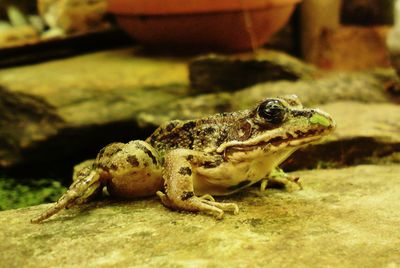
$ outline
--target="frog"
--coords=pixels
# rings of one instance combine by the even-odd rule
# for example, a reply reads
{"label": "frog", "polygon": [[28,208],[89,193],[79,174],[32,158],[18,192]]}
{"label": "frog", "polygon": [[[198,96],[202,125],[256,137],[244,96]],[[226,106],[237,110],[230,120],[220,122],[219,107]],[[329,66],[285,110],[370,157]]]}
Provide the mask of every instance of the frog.
{"label": "frog", "polygon": [[298,149],[309,144],[317,141],[331,133],[337,124],[329,114],[317,108],[304,108],[296,95],[263,99],[253,107],[242,111],[220,113],[193,120],[175,120],[162,124],[146,140],[133,140],[127,143],[118,142],[109,144],[99,151],[95,160],[91,161],[76,170],[73,182],[65,194],[53,205],[30,222],[41,223],[63,209],[82,204],[93,198],[105,189],[112,196],[127,198],[139,198],[153,195],[158,197],[163,205],[172,210],[207,213],[221,220],[226,212],[238,215],[239,207],[235,202],[217,202],[213,196],[225,196],[234,194],[259,182],[260,190],[264,191],[269,183],[279,182],[289,185],[297,184],[301,187],[298,178],[286,175],[278,166]]}

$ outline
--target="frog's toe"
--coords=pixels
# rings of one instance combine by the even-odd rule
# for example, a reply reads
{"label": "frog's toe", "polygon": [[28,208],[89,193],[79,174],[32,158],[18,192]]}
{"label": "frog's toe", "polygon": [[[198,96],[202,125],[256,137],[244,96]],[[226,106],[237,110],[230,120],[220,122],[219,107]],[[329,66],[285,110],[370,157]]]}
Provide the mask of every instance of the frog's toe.
{"label": "frog's toe", "polygon": [[224,215],[224,211],[221,209],[217,207],[210,205],[206,204],[202,204],[204,205],[199,206],[199,211],[211,214],[215,216],[217,220],[218,219],[222,219]]}
{"label": "frog's toe", "polygon": [[266,193],[266,189],[268,185],[268,179],[264,179],[261,181],[260,188],[260,193],[262,194]]}
{"label": "frog's toe", "polygon": [[264,186],[263,183],[266,182],[265,186],[264,190],[265,189],[267,184],[273,186],[271,187],[278,186],[283,186],[285,187],[287,191],[292,192],[296,190],[302,190],[303,188],[302,184],[299,177],[297,176],[292,176],[285,173],[280,169],[279,168],[278,170],[271,173],[269,177],[263,180],[261,184],[260,190],[262,190]]}
{"label": "frog's toe", "polygon": [[203,200],[203,204],[204,203],[219,209],[223,211],[229,211],[236,215],[239,213],[239,209],[237,205],[234,203],[222,203],[213,201]]}
{"label": "frog's toe", "polygon": [[277,180],[277,182],[283,184],[289,193],[297,190],[302,190],[303,188],[299,177],[295,176],[288,176],[284,178],[281,178],[281,180]]}
{"label": "frog's toe", "polygon": [[300,190],[303,190],[303,186],[301,182],[300,177],[296,176],[291,176],[290,180],[295,184],[297,185]]}
{"label": "frog's toe", "polygon": [[200,197],[198,198],[202,199],[215,202],[215,199],[210,194],[206,194]]}
{"label": "frog's toe", "polygon": [[166,194],[161,191],[157,191],[156,194],[160,199],[163,205],[168,208],[172,208],[171,209],[175,207],[170,200]]}
{"label": "frog's toe", "polygon": [[222,219],[225,211],[229,211],[236,215],[239,211],[238,206],[234,203],[222,203],[209,200],[211,199],[209,195],[201,196],[203,197],[192,196],[189,198],[179,198],[181,199],[172,198],[166,194],[158,190],[157,194],[161,200],[164,205],[169,208],[183,211],[202,212],[214,215],[218,219]]}

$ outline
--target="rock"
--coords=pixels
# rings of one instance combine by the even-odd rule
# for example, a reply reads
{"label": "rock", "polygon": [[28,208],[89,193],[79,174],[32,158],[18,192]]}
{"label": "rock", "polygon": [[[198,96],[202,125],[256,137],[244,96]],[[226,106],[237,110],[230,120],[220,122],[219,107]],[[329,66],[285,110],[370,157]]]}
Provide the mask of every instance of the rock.
{"label": "rock", "polygon": [[145,265],[149,267],[185,267],[189,266],[210,267],[286,267],[290,266],[305,267],[333,266],[352,267],[395,267],[400,264],[400,247],[398,223],[400,219],[400,187],[398,181],[400,165],[386,166],[366,165],[343,169],[319,170],[296,172],[303,180],[304,190],[289,193],[282,190],[270,189],[265,196],[259,196],[257,189],[253,188],[236,195],[220,199],[226,202],[237,202],[241,210],[238,216],[227,214],[221,222],[209,216],[174,212],[164,208],[156,198],[126,202],[120,201],[109,201],[95,202],[65,211],[43,224],[37,225],[29,223],[30,218],[43,211],[48,205],[0,212],[0,257],[3,267],[97,267],[101,266],[138,267]]}
{"label": "rock", "polygon": [[292,81],[294,80],[312,78],[316,71],[316,69],[310,65],[304,63],[295,58],[284,53],[273,51],[259,50],[254,53],[248,53],[226,56],[213,54],[199,57],[193,60],[189,64],[189,72],[191,87],[195,93],[205,93],[221,91],[231,91],[239,89],[263,82],[269,81],[288,80]]}
{"label": "rock", "polygon": [[19,160],[19,156],[18,151],[32,143],[39,141],[56,134],[58,129],[64,125],[63,119],[57,114],[55,108],[42,99],[28,94],[16,92],[12,93],[0,87],[0,148],[0,166],[7,166]]}
{"label": "rock", "polygon": [[155,109],[187,94],[187,72],[185,62],[138,56],[132,48],[112,51],[100,52],[77,57],[30,66],[0,70],[0,167],[10,167],[22,162],[46,163],[42,168],[46,169],[53,158],[56,162],[69,161],[69,166],[88,157],[92,157],[105,144],[115,141],[121,141],[144,137],[148,130],[137,131],[136,122],[136,114],[144,109]]}
{"label": "rock", "polygon": [[[0,69],[9,68],[17,66],[27,65],[57,59],[62,59],[91,52],[124,47],[122,46],[132,45],[132,40],[121,30],[117,28],[107,27],[106,28],[79,34],[79,33],[45,39],[42,34],[38,40],[26,43],[20,42],[16,39],[19,43],[5,48],[0,48]],[[38,32],[43,32],[45,25],[38,16],[30,16],[29,18],[33,28]],[[0,20],[0,32],[9,30],[14,31],[15,29],[2,28],[2,23]],[[8,36],[0,33],[0,42]],[[45,33],[57,32],[51,30]]]}
{"label": "rock", "polygon": [[392,90],[398,83],[398,79],[393,69],[384,69],[371,72],[336,72],[330,73],[318,79],[308,80],[293,82],[284,81],[272,83],[262,83],[245,89],[241,91],[236,92],[232,100],[232,105],[234,109],[241,109],[250,105],[263,98],[295,94],[299,97],[304,106],[313,106],[328,103],[346,100],[351,100],[366,103],[396,102],[400,101],[400,94],[396,90]]}
{"label": "rock", "polygon": [[400,29],[397,28],[399,27],[394,27],[389,33],[386,40],[390,59],[392,65],[396,70],[398,75],[400,75]]}
{"label": "rock", "polygon": [[37,30],[32,26],[28,25],[24,25],[22,26],[14,27],[6,29],[1,29],[0,32],[0,48],[2,48],[14,46],[20,46],[28,44],[37,42],[39,39],[39,34]]}
{"label": "rock", "polygon": [[321,166],[342,166],[365,162],[371,162],[371,157],[380,158],[387,156],[400,151],[400,106],[393,104],[365,104],[357,102],[338,102],[328,104],[321,106],[321,109],[330,113],[337,123],[337,128],[333,135],[328,136],[321,144],[309,146],[294,153],[291,158],[285,165],[288,169],[311,168]]}
{"label": "rock", "polygon": [[394,21],[394,0],[372,0],[368,1],[362,0],[349,0],[343,2],[341,8],[341,23],[348,25],[360,25],[364,26],[379,25],[392,25]]}
{"label": "rock", "polygon": [[234,93],[226,93],[226,92],[187,97],[173,101],[156,109],[146,109],[141,112],[138,117],[141,126],[154,127],[173,119],[190,119],[202,117],[202,116],[223,111],[232,111],[246,109],[253,106],[264,98],[296,94],[306,108],[327,103],[347,100],[351,100],[366,103],[374,103],[393,102],[400,101],[400,95],[396,88],[398,81],[395,71],[391,68],[373,72],[336,73],[328,74],[319,79],[295,81],[284,81],[261,83],[238,91]]}
{"label": "rock", "polygon": [[325,29],[320,36],[317,58],[312,62],[323,69],[338,70],[363,70],[380,67],[386,67],[390,66],[389,57],[386,46],[386,37],[390,28],[386,26],[364,27],[358,26],[342,26],[335,29]]}
{"label": "rock", "polygon": [[[384,1],[372,0],[368,1],[362,0],[350,0],[346,1],[336,0],[325,1],[311,0],[307,0],[302,2],[301,9],[301,45],[303,57],[309,62],[324,69],[335,70],[363,70],[371,68],[384,67],[389,66],[388,57],[385,42],[386,36],[389,26],[376,26],[383,24],[389,24],[393,16],[392,7],[394,1],[390,0]],[[353,26],[341,25],[342,22],[346,24],[364,24],[359,26]],[[325,14],[328,10],[329,16],[322,16],[319,14]],[[366,27],[364,26],[374,24],[374,26]]]}

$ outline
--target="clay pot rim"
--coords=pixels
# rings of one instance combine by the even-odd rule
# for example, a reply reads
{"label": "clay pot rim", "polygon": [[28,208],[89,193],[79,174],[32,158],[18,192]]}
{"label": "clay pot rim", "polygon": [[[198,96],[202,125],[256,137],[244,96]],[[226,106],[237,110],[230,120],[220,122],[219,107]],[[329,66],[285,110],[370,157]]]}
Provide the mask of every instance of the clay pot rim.
{"label": "clay pot rim", "polygon": [[108,0],[108,10],[115,14],[138,15],[168,15],[177,14],[210,13],[225,12],[243,10],[266,9],[296,4],[302,1],[300,0],[201,0],[201,5],[199,5],[199,0]]}

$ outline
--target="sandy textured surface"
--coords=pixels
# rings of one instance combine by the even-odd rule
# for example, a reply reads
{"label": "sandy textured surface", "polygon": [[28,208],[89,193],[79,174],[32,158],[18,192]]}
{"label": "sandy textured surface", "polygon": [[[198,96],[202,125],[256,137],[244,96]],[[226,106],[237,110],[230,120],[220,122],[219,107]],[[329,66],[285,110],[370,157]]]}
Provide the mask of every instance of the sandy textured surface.
{"label": "sandy textured surface", "polygon": [[3,267],[193,267],[335,267],[398,267],[400,263],[400,188],[399,184],[400,166],[369,166],[365,165],[351,168],[297,172],[303,180],[304,190],[289,193],[283,190],[271,189],[262,197],[255,188],[222,200],[238,202],[241,212],[236,216],[228,214],[220,221],[208,216],[185,213],[172,212],[163,207],[156,198],[128,202],[106,200],[63,212],[43,224],[38,225],[30,224],[28,220],[45,209],[48,205],[0,212],[0,261]]}

